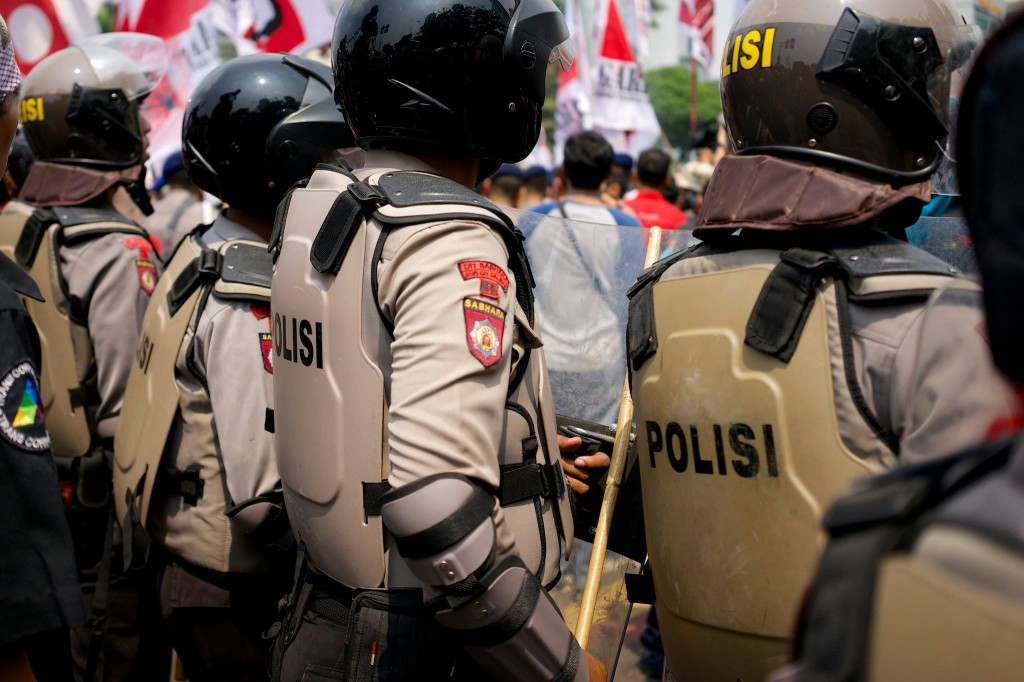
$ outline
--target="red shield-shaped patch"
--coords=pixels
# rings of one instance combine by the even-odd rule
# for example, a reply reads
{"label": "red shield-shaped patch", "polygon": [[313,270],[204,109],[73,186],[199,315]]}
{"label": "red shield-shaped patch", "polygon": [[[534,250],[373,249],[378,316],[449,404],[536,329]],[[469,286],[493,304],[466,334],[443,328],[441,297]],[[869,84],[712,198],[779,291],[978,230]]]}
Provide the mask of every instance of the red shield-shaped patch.
{"label": "red shield-shaped patch", "polygon": [[157,281],[157,274],[153,262],[146,260],[136,260],[136,265],[141,289],[148,294],[152,294],[155,289]]}
{"label": "red shield-shaped patch", "polygon": [[506,313],[499,308],[484,301],[467,297],[464,301],[464,313],[468,346],[471,354],[485,367],[489,367],[499,362],[502,356],[502,338]]}
{"label": "red shield-shaped patch", "polygon": [[272,349],[273,344],[271,332],[260,332],[259,334],[261,350],[263,360],[264,368],[267,372],[273,374]]}

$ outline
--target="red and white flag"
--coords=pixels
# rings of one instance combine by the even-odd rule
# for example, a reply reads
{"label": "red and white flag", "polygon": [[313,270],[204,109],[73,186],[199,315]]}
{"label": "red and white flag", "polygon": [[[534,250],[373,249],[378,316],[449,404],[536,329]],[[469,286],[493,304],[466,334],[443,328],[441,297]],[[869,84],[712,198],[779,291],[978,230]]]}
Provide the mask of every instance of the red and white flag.
{"label": "red and white flag", "polygon": [[4,18],[12,35],[16,56],[20,67],[25,75],[40,61],[50,54],[66,47],[72,43],[100,32],[97,14],[101,0],[0,0],[0,13]]}
{"label": "red and white flag", "polygon": [[691,43],[692,54],[695,60],[706,68],[712,63],[714,32],[714,0],[681,0],[679,19],[681,28],[692,38]]}
{"label": "red and white flag", "polygon": [[641,152],[655,145],[661,137],[661,129],[648,95],[640,66],[635,59],[615,0],[610,0],[602,29],[598,63],[594,74],[591,116],[594,130],[605,136],[617,152],[627,153],[635,158]]}
{"label": "red and white flag", "polygon": [[559,71],[559,81],[556,97],[554,141],[555,139],[554,160],[556,165],[561,165],[565,143],[572,135],[591,128],[591,104],[586,55],[584,32],[577,0],[565,0],[565,18],[571,37],[579,47],[577,56],[568,72]]}
{"label": "red and white flag", "polygon": [[[324,0],[114,0],[114,30],[152,34],[163,38],[167,47],[167,73],[146,102],[146,112],[153,130],[150,134],[150,154],[156,169],[161,169],[165,158],[180,149],[180,134],[184,107],[194,87],[217,65],[234,56],[262,51],[302,53],[331,42],[333,17]],[[81,39],[100,32],[99,17],[108,3],[104,0],[0,0],[0,10],[11,31],[20,67],[26,74],[43,58]]]}

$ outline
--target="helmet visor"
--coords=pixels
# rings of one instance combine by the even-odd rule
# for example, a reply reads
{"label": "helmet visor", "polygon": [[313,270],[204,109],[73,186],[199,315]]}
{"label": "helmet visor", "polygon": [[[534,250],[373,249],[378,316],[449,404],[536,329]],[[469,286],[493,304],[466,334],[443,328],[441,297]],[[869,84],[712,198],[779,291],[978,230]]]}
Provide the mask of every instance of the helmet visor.
{"label": "helmet visor", "polygon": [[563,72],[568,72],[575,60],[578,53],[577,49],[571,38],[570,38],[553,48],[549,57],[549,64],[558,62]]}
{"label": "helmet visor", "polygon": [[165,74],[167,67],[167,56],[165,42],[157,36],[137,33],[117,32],[97,35],[78,42],[76,46],[86,54],[101,84],[105,87],[120,87],[130,100],[140,100],[153,91]]}
{"label": "helmet visor", "polygon": [[948,92],[943,92],[944,88],[928,88],[935,98],[948,98],[948,125],[949,135],[947,139],[936,143],[942,154],[942,159],[932,178],[932,193],[936,195],[958,196],[959,192],[957,173],[956,149],[955,144],[961,96],[971,69],[983,43],[983,34],[979,26],[963,25],[936,30],[936,38],[946,55],[946,72],[948,76]]}

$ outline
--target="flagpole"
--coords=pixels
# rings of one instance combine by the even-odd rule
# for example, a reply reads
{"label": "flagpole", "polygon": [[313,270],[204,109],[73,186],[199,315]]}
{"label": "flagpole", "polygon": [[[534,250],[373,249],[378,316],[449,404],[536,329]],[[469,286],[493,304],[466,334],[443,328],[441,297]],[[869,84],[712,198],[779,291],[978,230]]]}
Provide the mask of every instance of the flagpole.
{"label": "flagpole", "polygon": [[697,87],[698,83],[697,74],[697,61],[695,57],[695,43],[692,34],[690,40],[690,58],[691,80],[690,87],[691,91],[690,114],[690,120],[691,134],[696,136],[698,128],[697,98]]}

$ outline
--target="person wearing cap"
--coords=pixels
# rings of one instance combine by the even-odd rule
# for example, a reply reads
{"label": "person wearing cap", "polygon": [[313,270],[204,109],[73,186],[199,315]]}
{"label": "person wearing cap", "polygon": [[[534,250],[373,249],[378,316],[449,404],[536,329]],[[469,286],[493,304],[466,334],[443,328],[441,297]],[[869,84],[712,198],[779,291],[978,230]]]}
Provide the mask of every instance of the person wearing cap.
{"label": "person wearing cap", "polygon": [[76,675],[82,679],[158,679],[167,675],[169,648],[159,636],[142,642],[139,632],[152,629],[157,613],[156,601],[147,597],[144,574],[129,575],[121,564],[121,533],[114,518],[111,478],[113,441],[130,368],[136,361],[139,325],[160,273],[160,262],[146,231],[114,207],[115,197],[126,192],[144,209],[150,208],[144,182],[149,126],[141,106],[162,75],[166,56],[164,42],[152,35],[113,33],[82,40],[43,59],[26,78],[21,91],[20,120],[34,160],[16,201],[6,207],[0,229],[0,245],[34,280],[46,301],[26,300],[26,307],[39,331],[41,349],[39,393],[59,472],[66,513],[75,545],[80,583],[92,621],[71,633]]}
{"label": "person wearing cap", "polygon": [[523,210],[530,210],[550,200],[549,192],[551,185],[551,179],[549,171],[541,166],[531,166],[523,171],[523,187],[520,193],[519,208]]}
{"label": "person wearing cap", "polygon": [[481,193],[497,205],[509,208],[518,208],[523,186],[523,173],[517,164],[506,163],[501,166],[492,176],[484,181],[481,186]]}
{"label": "person wearing cap", "polygon": [[145,219],[144,225],[159,249],[161,257],[166,260],[172,255],[180,242],[203,221],[202,191],[189,180],[181,153],[175,153],[168,158],[164,165],[162,174],[155,190],[159,191],[159,198],[153,202],[153,213]]}

